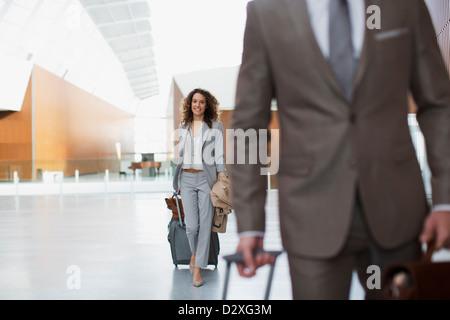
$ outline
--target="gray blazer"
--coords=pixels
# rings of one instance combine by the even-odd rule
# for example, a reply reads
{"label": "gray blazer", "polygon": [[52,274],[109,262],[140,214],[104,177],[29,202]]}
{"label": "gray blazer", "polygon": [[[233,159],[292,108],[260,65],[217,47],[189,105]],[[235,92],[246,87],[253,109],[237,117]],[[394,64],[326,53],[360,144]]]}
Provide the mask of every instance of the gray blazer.
{"label": "gray blazer", "polygon": [[[218,121],[214,121],[210,129],[207,124],[203,122],[202,133],[202,164],[210,189],[213,186],[217,179],[218,172],[225,172],[226,174],[223,135],[223,129],[222,122]],[[178,157],[175,159],[177,164],[173,180],[173,186],[174,190],[180,190],[180,185],[181,171],[183,163],[184,151],[185,143],[188,132],[192,124],[185,125],[180,124],[179,129],[179,134]]]}

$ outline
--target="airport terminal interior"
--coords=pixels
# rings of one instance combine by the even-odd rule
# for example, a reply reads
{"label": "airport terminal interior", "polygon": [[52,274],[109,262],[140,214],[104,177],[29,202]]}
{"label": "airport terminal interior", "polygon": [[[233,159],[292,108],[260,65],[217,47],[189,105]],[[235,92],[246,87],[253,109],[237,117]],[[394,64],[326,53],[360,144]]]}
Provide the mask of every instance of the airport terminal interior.
{"label": "airport terminal interior", "polygon": [[[219,263],[202,271],[204,286],[194,288],[188,265],[173,265],[168,237],[168,227],[172,214],[163,200],[173,195],[174,155],[174,133],[181,120],[180,104],[193,88],[205,88],[214,94],[220,102],[221,120],[225,129],[229,128],[234,107],[248,0],[116,0],[0,0],[0,164],[0,299],[5,300],[128,300],[222,300],[227,265],[223,257],[234,253],[239,240],[234,212],[229,215],[227,231],[219,234],[220,244]],[[235,267],[231,269],[228,299],[259,300],[264,298],[269,268],[264,266],[252,279],[240,278]],[[277,174],[267,177],[267,220],[265,246],[266,250],[283,250],[279,229]],[[444,59],[450,71],[450,0],[427,0]],[[411,101],[408,122],[428,197],[432,198],[424,141],[416,119],[414,102]],[[287,254],[283,253],[276,261],[270,300],[292,300]],[[209,38],[216,54],[193,50],[193,39],[198,34]],[[363,290],[354,274],[349,300],[364,300]],[[187,16],[197,14],[199,9],[209,13],[203,22],[183,23]],[[273,101],[270,129],[278,129],[277,106]],[[437,261],[450,261],[450,252],[442,249],[432,257]]]}

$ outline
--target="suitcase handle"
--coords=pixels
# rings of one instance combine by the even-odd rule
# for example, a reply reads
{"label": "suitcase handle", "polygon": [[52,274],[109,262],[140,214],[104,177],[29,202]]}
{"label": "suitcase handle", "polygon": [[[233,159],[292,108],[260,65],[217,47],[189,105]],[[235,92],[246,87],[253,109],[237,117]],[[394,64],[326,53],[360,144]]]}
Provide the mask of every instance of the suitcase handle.
{"label": "suitcase handle", "polygon": [[[243,256],[241,252],[237,252],[237,253],[225,256],[222,258],[224,259],[228,262],[235,263],[242,263],[243,261]],[[259,250],[254,251],[254,256],[261,254],[269,253],[272,257],[277,258],[281,253],[282,255],[283,251],[267,251],[259,249]]]}
{"label": "suitcase handle", "polygon": [[176,200],[177,209],[179,218],[179,220],[181,227],[184,227],[184,223],[183,223],[180,210],[179,203],[178,193],[175,191],[173,194]]}
{"label": "suitcase handle", "polygon": [[[222,300],[226,300],[227,293],[231,267],[232,263],[243,263],[243,256],[241,252],[237,252],[237,253],[229,255],[223,257],[227,262],[227,268],[225,278],[225,282],[223,292]],[[271,266],[265,293],[265,300],[268,300],[269,298],[271,287],[274,271],[276,260],[279,255],[283,253],[283,251],[272,251],[256,250],[254,252],[254,256],[261,254],[269,253],[273,257],[275,258],[275,262]]]}

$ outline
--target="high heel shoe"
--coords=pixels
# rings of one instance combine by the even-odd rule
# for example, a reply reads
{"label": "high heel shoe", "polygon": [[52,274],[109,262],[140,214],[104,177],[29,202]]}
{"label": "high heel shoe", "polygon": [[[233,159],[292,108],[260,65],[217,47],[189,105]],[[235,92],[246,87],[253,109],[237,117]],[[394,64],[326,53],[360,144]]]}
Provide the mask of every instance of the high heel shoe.
{"label": "high heel shoe", "polygon": [[203,281],[201,280],[197,280],[199,281],[193,281],[192,283],[194,287],[199,287],[203,285]]}

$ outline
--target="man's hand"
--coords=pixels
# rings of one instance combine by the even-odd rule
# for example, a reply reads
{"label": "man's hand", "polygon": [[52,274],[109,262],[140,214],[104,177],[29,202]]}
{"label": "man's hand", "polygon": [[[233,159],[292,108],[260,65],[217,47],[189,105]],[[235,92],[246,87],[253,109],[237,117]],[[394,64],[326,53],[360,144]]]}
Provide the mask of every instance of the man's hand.
{"label": "man's hand", "polygon": [[274,264],[276,258],[272,257],[269,253],[253,255],[256,250],[263,250],[263,238],[255,236],[244,236],[241,237],[237,248],[237,252],[241,252],[243,256],[244,264],[237,264],[238,271],[241,276],[248,278],[252,277],[256,274],[256,270],[260,267],[266,264]]}
{"label": "man's hand", "polygon": [[430,214],[425,221],[423,230],[420,239],[421,242],[428,243],[434,239],[435,241],[435,247],[437,251],[443,248],[450,249],[450,211],[435,211]]}

